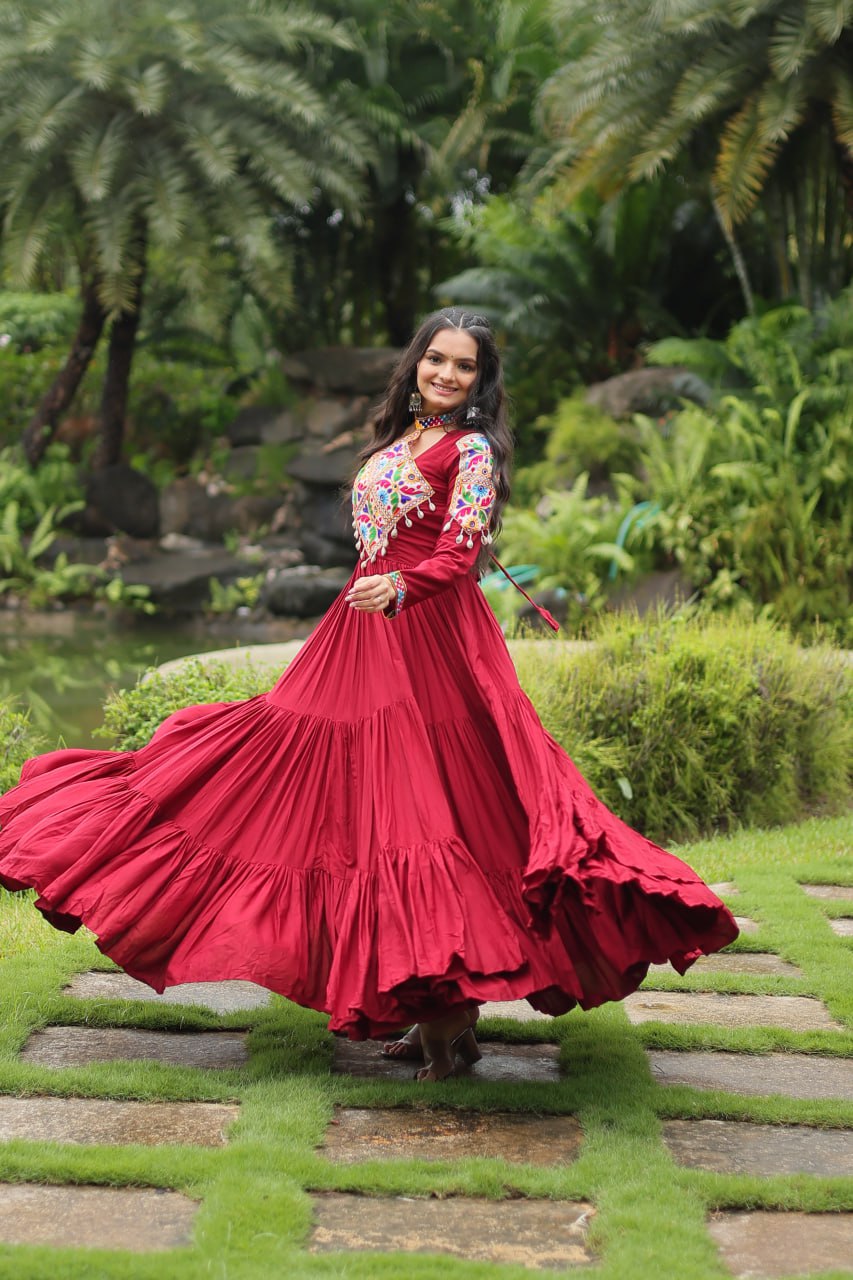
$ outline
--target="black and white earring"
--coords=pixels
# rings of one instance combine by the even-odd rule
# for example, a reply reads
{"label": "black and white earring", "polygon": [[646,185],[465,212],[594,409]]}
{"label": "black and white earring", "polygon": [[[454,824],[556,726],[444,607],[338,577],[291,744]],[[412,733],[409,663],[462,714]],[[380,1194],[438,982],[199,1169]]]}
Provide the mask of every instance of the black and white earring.
{"label": "black and white earring", "polygon": [[412,391],[409,400],[409,412],[416,416],[420,413],[422,405],[422,398],[419,391],[416,389]]}
{"label": "black and white earring", "polygon": [[473,424],[479,417],[481,412],[478,406],[472,403],[468,408],[466,414],[466,421]]}

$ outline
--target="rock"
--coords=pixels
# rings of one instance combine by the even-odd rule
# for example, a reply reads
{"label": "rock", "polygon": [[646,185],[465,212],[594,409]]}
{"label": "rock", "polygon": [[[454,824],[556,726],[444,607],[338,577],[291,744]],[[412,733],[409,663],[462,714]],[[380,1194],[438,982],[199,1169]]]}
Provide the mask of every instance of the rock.
{"label": "rock", "polygon": [[[699,957],[692,971],[697,972],[703,971],[770,976],[803,977],[802,970],[772,953],[751,953],[736,951],[728,953],[716,953],[712,955]],[[650,965],[649,976],[659,973],[675,974],[669,963],[660,965]]]}
{"label": "rock", "polygon": [[300,438],[304,431],[304,426],[299,416],[288,407],[249,406],[240,410],[237,416],[227,429],[226,434],[233,445],[238,447],[256,445],[263,443],[287,443]]}
{"label": "rock", "polygon": [[807,895],[815,898],[832,901],[853,901],[853,885],[819,884],[802,883],[800,887]]}
{"label": "rock", "polygon": [[96,471],[88,475],[85,492],[86,505],[110,527],[110,531],[120,530],[139,538],[156,538],[160,531],[160,510],[158,490],[151,479],[124,463],[119,463]]}
{"label": "rock", "polygon": [[305,403],[305,424],[308,435],[325,440],[330,440],[343,433],[362,428],[365,424],[369,411],[369,400],[367,396],[337,398],[323,397],[312,398]]}
{"label": "rock", "polygon": [[679,568],[651,572],[636,583],[624,585],[613,593],[610,606],[615,610],[627,609],[636,610],[641,617],[657,611],[662,607],[670,611],[682,605],[695,594],[695,588]]}
{"label": "rock", "polygon": [[591,1203],[529,1199],[489,1200],[463,1196],[432,1198],[407,1196],[381,1197],[339,1193],[320,1193],[312,1196],[315,1224],[309,1247],[310,1252],[343,1251],[399,1252],[443,1254],[470,1261],[553,1269],[587,1265],[595,1260],[586,1244],[587,1225],[595,1211]]}
{"label": "rock", "polygon": [[294,458],[287,463],[287,470],[289,475],[312,485],[329,487],[337,489],[346,484],[348,488],[358,467],[359,445],[353,443],[333,449],[324,449],[310,446],[304,449]]}
{"label": "rock", "polygon": [[163,536],[173,533],[183,534],[208,542],[219,542],[227,531],[232,530],[232,498],[227,493],[210,493],[206,488],[191,477],[184,477],[176,480],[166,487],[160,496],[160,525]]}
{"label": "rock", "polygon": [[261,605],[277,616],[312,617],[325,613],[349,581],[350,574],[338,569],[321,569],[317,566],[302,565],[272,572],[263,586],[260,599]]}
{"label": "rock", "polygon": [[176,613],[186,613],[198,611],[206,606],[210,597],[209,580],[214,577],[224,584],[235,582],[237,578],[253,576],[261,571],[263,564],[229,553],[223,549],[214,547],[196,551],[161,553],[143,562],[127,566],[122,573],[127,585],[143,585],[149,587],[152,601],[167,610]]}
{"label": "rock", "polygon": [[469,1158],[499,1159],[535,1165],[563,1165],[578,1159],[583,1139],[581,1127],[575,1116],[538,1116],[503,1112],[491,1113],[457,1110],[354,1108],[336,1108],[335,1117],[327,1132],[322,1154],[335,1163],[354,1163],[371,1159],[450,1160]]}
{"label": "rock", "polygon": [[310,529],[306,529],[300,532],[299,542],[306,563],[326,567],[346,567],[351,573],[356,557],[354,546],[349,543],[332,540]]}
{"label": "rock", "polygon": [[373,396],[384,389],[402,352],[394,348],[324,347],[285,356],[282,361],[283,370],[292,381],[316,386],[324,390]]}
{"label": "rock", "polygon": [[348,494],[306,486],[305,497],[299,508],[299,513],[302,530],[314,532],[320,531],[323,537],[342,543],[348,550],[353,564],[357,556],[353,535],[351,507]]}
{"label": "rock", "polygon": [[254,533],[262,526],[268,526],[272,524],[282,504],[282,495],[247,494],[231,499],[230,517],[232,521],[230,528],[244,534]]}
{"label": "rock", "polygon": [[647,367],[625,373],[590,386],[586,389],[585,398],[588,403],[614,418],[625,418],[637,412],[654,416],[679,407],[682,399],[690,399],[702,405],[707,404],[711,396],[711,388],[698,376],[682,367]]}
{"label": "rock", "polygon": [[233,447],[230,451],[222,466],[221,471],[223,478],[230,484],[253,482],[258,478],[262,466],[263,450],[261,445],[242,445]]}

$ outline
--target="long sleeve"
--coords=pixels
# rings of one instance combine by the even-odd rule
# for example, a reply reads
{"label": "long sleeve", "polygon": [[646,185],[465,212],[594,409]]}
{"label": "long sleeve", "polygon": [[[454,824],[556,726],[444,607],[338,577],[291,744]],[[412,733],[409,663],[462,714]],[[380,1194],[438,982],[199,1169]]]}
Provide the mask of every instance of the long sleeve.
{"label": "long sleeve", "polygon": [[493,476],[491,446],[483,433],[470,433],[456,442],[460,455],[458,467],[440,536],[431,555],[415,566],[388,573],[398,594],[385,614],[390,618],[432,596],[446,590],[472,570],[476,562],[482,542],[492,542],[489,527],[496,495]]}

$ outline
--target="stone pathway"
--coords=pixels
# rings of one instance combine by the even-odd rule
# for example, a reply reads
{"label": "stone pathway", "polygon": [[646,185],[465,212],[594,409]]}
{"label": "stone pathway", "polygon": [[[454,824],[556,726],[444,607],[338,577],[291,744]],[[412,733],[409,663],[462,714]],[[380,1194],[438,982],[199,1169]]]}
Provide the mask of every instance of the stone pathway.
{"label": "stone pathway", "polygon": [[0,1243],[11,1244],[90,1247],[148,1252],[170,1250],[191,1244],[193,1221],[200,1205],[179,1193],[152,1189],[0,1184]]}
{"label": "stone pathway", "polygon": [[[512,1045],[490,1042],[480,1062],[468,1069],[458,1068],[458,1077],[487,1082],[506,1081],[547,1083],[559,1080],[559,1047],[551,1044],[527,1045]],[[403,1081],[412,1079],[417,1067],[416,1062],[382,1057],[378,1041],[354,1042],[340,1039],[335,1041],[333,1071],[360,1077]]]}
{"label": "stone pathway", "polygon": [[152,1060],[167,1064],[207,1069],[225,1069],[243,1067],[248,1060],[245,1034],[238,1032],[197,1032],[179,1033],[121,1028],[98,1028],[71,1026],[51,1026],[33,1033],[19,1056],[24,1062],[55,1069],[114,1060]]}
{"label": "stone pathway", "polygon": [[538,1165],[565,1164],[576,1160],[584,1137],[575,1117],[562,1115],[537,1116],[511,1113],[489,1113],[455,1110],[338,1108],[328,1130],[321,1153],[334,1162],[347,1164],[372,1159],[394,1159],[449,1160],[473,1157],[498,1159]]}
{"label": "stone pathway", "polygon": [[37,1137],[42,1141],[89,1145],[118,1145],[133,1144],[150,1145],[181,1144],[211,1147],[224,1145],[226,1131],[239,1115],[239,1106],[205,1102],[150,1102],[48,1097],[24,1098],[0,1096],[0,1142]]}
{"label": "stone pathway", "polygon": [[655,1081],[662,1085],[687,1085],[696,1089],[717,1090],[752,1096],[782,1095],[797,1099],[832,1099],[853,1102],[853,1059],[792,1053],[752,1054],[654,1050],[647,1053]]}
{"label": "stone pathway", "polygon": [[717,1024],[729,1027],[775,1027],[794,1031],[841,1030],[841,1026],[831,1019],[824,1005],[814,998],[795,996],[731,995],[709,992],[657,992],[644,990],[628,996],[623,1003],[630,1022],[634,1024],[656,1021],[667,1023]]}
{"label": "stone pathway", "polygon": [[269,1005],[270,991],[251,982],[241,981],[184,984],[168,988],[160,995],[150,987],[122,972],[89,971],[75,976],[67,987],[63,989],[63,994],[72,998],[118,1000],[138,1000],[167,1005],[195,1006],[204,1008],[220,1015],[255,1010]]}
{"label": "stone pathway", "polygon": [[[779,976],[799,978],[803,976],[802,970],[771,952],[727,952],[700,957],[692,967],[690,972],[716,972],[763,976]],[[652,965],[649,970],[650,975],[661,973],[673,974],[677,972],[668,964]]]}
{"label": "stone pathway", "polygon": [[666,1120],[663,1125],[664,1142],[680,1166],[721,1173],[744,1173],[768,1177],[799,1173],[824,1177],[853,1176],[853,1131],[812,1128],[800,1125],[773,1125],[710,1119],[692,1120]]}
{"label": "stone pathway", "polygon": [[744,1213],[730,1212],[714,1214],[709,1221],[709,1231],[719,1248],[723,1262],[737,1280],[779,1280],[783,1277],[818,1275],[822,1272],[849,1267],[853,1256],[853,1213],[823,1214],[757,1211]]}
{"label": "stone pathway", "polygon": [[586,1244],[587,1225],[595,1210],[591,1204],[565,1201],[508,1200],[491,1201],[467,1197],[436,1199],[404,1197],[377,1198],[336,1193],[314,1195],[314,1228],[309,1246],[312,1252],[351,1250],[386,1252],[438,1253],[466,1259],[543,1268],[557,1268],[588,1264],[595,1260]]}

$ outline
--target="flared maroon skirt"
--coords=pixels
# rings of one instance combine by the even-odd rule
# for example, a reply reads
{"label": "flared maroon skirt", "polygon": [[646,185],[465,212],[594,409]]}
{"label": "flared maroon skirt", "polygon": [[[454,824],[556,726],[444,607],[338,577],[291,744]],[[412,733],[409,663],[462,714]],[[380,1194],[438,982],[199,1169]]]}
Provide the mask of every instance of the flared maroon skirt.
{"label": "flared maroon skirt", "polygon": [[[681,972],[701,954],[721,949],[738,934],[730,912],[688,866],[622,823],[598,800],[565,753],[545,731],[518,681],[500,629],[472,577],[390,620],[350,609],[341,595],[271,692],[242,702],[193,706],[166,719],[145,748],[132,752],[62,750],[28,761],[20,784],[0,800],[0,883],[13,890],[35,886],[40,910],[58,928],[91,928],[103,953],[158,991],[179,983],[245,978],[330,1015],[330,1028],[356,1039],[380,1035],[464,1001],[526,999],[550,1015],[620,999],[640,984],[650,963],[670,962]],[[370,572],[401,566],[381,558]]]}

